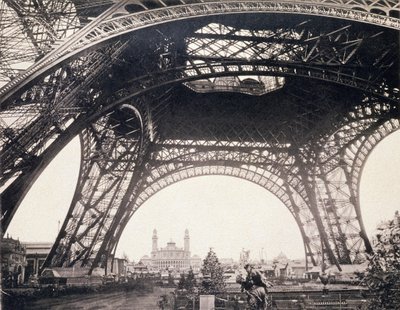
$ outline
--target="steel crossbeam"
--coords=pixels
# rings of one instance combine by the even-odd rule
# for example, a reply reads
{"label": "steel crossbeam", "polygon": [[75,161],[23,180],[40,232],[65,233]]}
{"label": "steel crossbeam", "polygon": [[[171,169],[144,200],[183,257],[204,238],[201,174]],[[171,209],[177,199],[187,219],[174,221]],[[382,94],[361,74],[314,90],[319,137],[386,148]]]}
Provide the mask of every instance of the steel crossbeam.
{"label": "steel crossbeam", "polygon": [[[55,43],[62,39],[71,35],[81,27],[74,5],[71,1],[34,1],[4,0],[0,6],[1,13],[0,34],[0,44],[2,51],[1,65],[0,70],[0,82],[8,82],[16,77],[18,72],[22,69],[20,65],[22,61],[26,66],[33,63],[51,51]],[[16,24],[20,24],[20,26],[16,28]]]}
{"label": "steel crossbeam", "polygon": [[[339,6],[331,6],[324,7],[324,3],[318,1],[314,4],[310,4],[302,2],[297,3],[285,2],[281,3],[277,2],[261,1],[257,2],[247,1],[242,2],[238,1],[227,1],[198,3],[160,8],[156,10],[149,10],[115,18],[112,16],[117,12],[121,10],[129,1],[123,1],[120,3],[116,4],[102,15],[98,22],[92,22],[89,26],[75,34],[74,39],[57,48],[27,71],[23,75],[19,76],[0,90],[0,101],[4,101],[16,91],[28,84],[33,78],[48,68],[75,55],[83,50],[122,34],[151,25],[152,26],[170,21],[175,21],[195,17],[202,17],[215,14],[242,13],[282,12],[293,13],[301,13],[322,16],[330,16],[340,18],[348,18],[354,21],[360,21],[374,23],[385,26],[396,28],[400,28],[400,24],[399,19],[375,14],[362,11],[357,11],[343,3]],[[398,5],[393,8],[391,6],[389,10],[396,10]],[[388,5],[389,1],[384,3]]]}
{"label": "steel crossbeam", "polygon": [[[191,37],[187,38],[188,54],[197,60],[202,57],[209,59],[215,58],[217,61],[221,59],[276,59],[288,60],[325,65],[339,65],[368,66],[355,57],[354,57],[362,44],[375,41],[381,33],[369,34],[360,32],[352,33],[350,25],[336,29],[324,31],[320,29],[316,31],[307,28],[312,27],[309,22],[304,22],[298,25],[294,25],[289,28],[280,28],[268,31],[264,30],[259,31],[238,29],[218,24],[210,24],[194,33]],[[384,46],[381,46],[381,52],[385,50]]]}
{"label": "steel crossbeam", "polygon": [[[196,69],[186,69],[179,75],[183,75],[179,79],[175,78],[178,74],[175,69],[171,70],[167,70],[157,73],[163,81],[166,78],[162,75],[165,74],[167,78],[172,75],[172,79],[170,82],[164,81],[158,83],[165,86],[169,82],[171,84],[187,80],[202,78],[209,75],[214,76],[223,76],[226,74],[237,74],[241,75],[252,74],[273,74],[276,72],[271,72],[271,66],[248,64],[239,64],[235,62],[232,64],[222,64],[210,65],[208,64],[199,66],[195,65]],[[138,79],[134,79],[131,83],[134,87],[129,90],[135,94],[144,90],[148,91],[150,87],[149,83],[156,83],[158,82],[153,73],[152,75]],[[33,134],[26,134],[24,130],[22,138],[18,140],[13,139],[11,142],[13,146],[22,146],[24,137],[27,137],[26,141],[31,143],[35,141],[31,137],[36,136]],[[298,67],[300,68],[292,68],[294,73],[298,76],[300,75],[300,71],[304,71],[304,68]],[[344,82],[344,78],[335,73],[333,76],[336,81]],[[388,94],[388,90],[384,90],[380,89],[373,89],[374,92],[379,91],[380,95],[384,91],[383,96]],[[273,71],[278,71],[281,75],[284,71],[288,72],[287,68],[278,68]],[[308,77],[313,76],[312,71],[307,70],[307,74],[302,73]],[[49,120],[46,114],[43,119],[47,123]],[[33,151],[32,155],[36,156],[41,154]],[[398,95],[394,92],[393,96],[388,99],[392,99]],[[201,72],[200,78],[197,75],[197,71]],[[65,104],[62,100],[60,106],[65,106]],[[84,80],[88,83],[91,79],[88,78]],[[41,132],[42,128],[41,127],[35,132]],[[322,70],[324,75],[327,75],[325,70]],[[351,77],[354,83],[355,77]],[[67,94],[71,97],[71,91]],[[58,133],[59,127],[55,127]],[[359,82],[356,86],[360,87]],[[85,86],[80,85],[81,89]],[[57,120],[61,123],[64,121]],[[24,149],[29,150],[26,146]],[[368,85],[368,89],[372,86]],[[117,92],[117,99],[119,94],[118,92]],[[42,139],[42,143],[46,140]],[[27,154],[26,150],[23,154]],[[2,155],[7,155],[7,152]],[[16,172],[12,172],[11,175]],[[124,96],[125,92],[122,93]]]}
{"label": "steel crossbeam", "polygon": [[[103,76],[113,62],[109,55],[116,56],[127,46],[118,44],[109,49],[110,55],[94,52],[83,62],[84,66],[78,66],[80,70],[84,68],[90,71],[84,71],[85,79],[78,78],[82,71],[78,70],[74,72],[74,66],[67,66],[68,78],[56,83],[58,87],[50,86],[49,96],[42,95],[41,100],[35,99],[33,106],[37,107],[33,117],[27,118],[25,114],[19,115],[12,112],[11,119],[11,124],[9,124],[1,142],[1,160],[2,164],[1,177],[1,186],[11,181],[2,193],[2,201],[7,207],[2,209],[3,220],[2,224],[5,229],[11,220],[20,202],[30,188],[30,184],[27,179],[35,177],[33,172],[39,167],[41,172],[56,154],[52,151],[46,152],[52,147],[50,142],[60,140],[67,144],[68,139],[64,139],[62,135],[69,136],[72,124],[79,115],[85,115],[90,100],[98,96],[99,90],[92,86]],[[43,162],[42,157],[52,154],[47,161]],[[84,128],[85,123],[81,124],[79,131]],[[6,115],[0,112],[0,115],[6,119]],[[20,197],[17,201],[13,200],[18,196]],[[45,105],[49,103],[50,107]]]}

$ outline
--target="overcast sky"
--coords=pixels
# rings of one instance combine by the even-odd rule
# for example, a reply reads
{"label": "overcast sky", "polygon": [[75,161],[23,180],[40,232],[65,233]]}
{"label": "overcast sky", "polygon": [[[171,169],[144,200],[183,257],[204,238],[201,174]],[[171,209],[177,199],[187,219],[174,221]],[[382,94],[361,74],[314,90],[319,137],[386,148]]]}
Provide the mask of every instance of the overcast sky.
{"label": "overcast sky", "polygon": [[[120,257],[123,252],[136,261],[146,254],[150,254],[152,231],[155,227],[158,231],[159,246],[164,246],[171,239],[182,248],[184,231],[187,227],[190,233],[192,253],[204,258],[209,248],[213,247],[219,258],[230,257],[238,260],[241,248],[249,249],[251,259],[260,259],[262,252],[265,258],[270,259],[278,255],[281,251],[291,258],[304,258],[304,252],[299,230],[289,212],[279,200],[269,192],[254,184],[237,178],[221,176],[206,176],[182,181],[164,189],[147,201],[137,212],[127,226],[119,243],[117,253]],[[58,230],[58,221],[62,224],[74,191],[79,168],[79,142],[75,140],[61,152],[40,177],[26,197],[17,212],[8,230],[12,237],[25,241],[54,241]],[[367,231],[370,235],[380,221],[393,217],[395,210],[400,210],[400,183],[398,179],[400,164],[400,131],[391,135],[378,145],[369,158],[365,168],[361,184],[361,205]]]}

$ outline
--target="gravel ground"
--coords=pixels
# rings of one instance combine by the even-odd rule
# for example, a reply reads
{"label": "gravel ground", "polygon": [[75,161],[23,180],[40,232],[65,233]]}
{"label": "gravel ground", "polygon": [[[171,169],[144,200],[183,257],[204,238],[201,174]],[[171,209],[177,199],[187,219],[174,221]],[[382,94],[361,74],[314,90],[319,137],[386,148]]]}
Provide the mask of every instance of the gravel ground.
{"label": "gravel ground", "polygon": [[147,310],[154,310],[159,309],[157,303],[161,295],[170,293],[171,289],[155,287],[153,292],[142,292],[134,291],[124,292],[126,291],[99,294],[79,295],[73,295],[56,298],[43,299],[27,304],[25,309],[34,309],[38,310],[49,309],[54,309],[58,310],[65,309],[80,309],[85,310],[98,309]]}

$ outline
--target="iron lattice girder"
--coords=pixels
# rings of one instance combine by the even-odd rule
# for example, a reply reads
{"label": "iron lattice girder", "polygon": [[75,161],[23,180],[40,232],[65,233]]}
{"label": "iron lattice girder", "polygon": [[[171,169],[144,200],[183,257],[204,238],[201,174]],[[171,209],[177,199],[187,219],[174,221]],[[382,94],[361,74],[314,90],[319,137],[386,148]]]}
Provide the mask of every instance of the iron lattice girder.
{"label": "iron lattice girder", "polygon": [[[209,15],[216,15],[234,13],[254,13],[271,12],[302,13],[321,16],[329,16],[380,25],[400,29],[400,20],[395,18],[369,13],[370,7],[364,12],[357,11],[357,7],[364,7],[365,3],[351,3],[345,2],[335,6],[327,5],[322,1],[317,1],[313,4],[301,2],[297,3],[280,3],[265,1],[229,1],[193,3],[185,5],[169,6],[154,10],[148,10],[130,14],[125,10],[126,16],[112,17],[116,14],[123,14],[124,6],[130,4],[128,0],[116,4],[104,13],[96,20],[83,29],[28,70],[22,75],[16,78],[0,90],[0,101],[2,102],[28,84],[39,74],[51,67],[73,56],[85,49],[90,48],[104,41],[139,28],[161,24],[171,21],[183,20],[193,17],[203,17]],[[386,0],[383,4],[389,7],[383,11],[397,10],[398,3],[392,6]],[[376,1],[372,6],[377,5]]]}
{"label": "iron lattice girder", "polygon": [[[228,74],[265,74],[265,70],[271,69],[270,67],[248,64],[244,65],[240,65],[235,62],[234,64],[217,64],[215,69],[212,65],[212,71],[208,65],[203,67],[200,71],[203,75],[199,76],[192,74],[197,74],[198,70],[188,69],[184,70],[190,74],[186,77],[176,78],[176,73],[172,74],[172,81],[166,80],[171,77],[171,71],[167,70],[162,72],[158,72],[158,76],[161,80],[157,80],[154,75],[144,77],[144,80],[136,79],[130,82],[133,86],[129,91],[135,94],[143,93],[152,89],[151,84],[155,84],[155,86],[172,84],[177,83],[181,83],[182,81],[201,78],[209,75],[210,76],[221,75],[221,70],[223,74],[227,74],[223,70],[227,70]],[[123,97],[126,93],[127,89],[123,89],[115,94],[114,101],[111,106],[104,105],[105,109],[104,113],[107,109],[108,111],[124,101],[118,101],[118,97]],[[293,73],[298,75],[305,68],[294,68]],[[339,80],[340,82],[344,82],[344,79],[336,74],[334,74],[335,80]],[[309,77],[312,71],[306,70],[307,73],[302,74]],[[278,68],[278,70],[281,74],[287,69],[282,68]],[[325,71],[322,69],[322,75],[326,77]],[[378,92],[386,92],[386,90],[379,89]],[[14,138],[13,143],[15,145],[21,145],[21,143],[16,144]],[[34,140],[29,139],[29,134],[27,141],[33,142]],[[271,74],[269,70],[266,74]],[[126,100],[130,96],[123,98]],[[25,134],[23,133],[22,140]],[[354,77],[352,77],[353,81]]]}
{"label": "iron lattice girder", "polygon": [[290,76],[295,76],[304,78],[308,78],[331,82],[361,90],[374,96],[391,100],[397,101],[399,96],[397,89],[392,92],[384,86],[377,85],[369,81],[352,75],[342,71],[340,67],[336,69],[328,68],[315,67],[302,64],[297,64],[288,62],[284,63],[281,62],[277,63],[266,61],[231,61],[226,63],[216,62],[199,64],[195,64],[191,67],[182,68],[187,80],[196,80],[204,78],[220,76],[245,75]]}
{"label": "iron lattice girder", "polygon": [[[205,72],[211,72],[215,75],[217,74],[221,74],[221,72],[215,72],[217,71],[221,71],[221,68],[214,68],[213,66],[207,65],[208,68],[204,68],[204,66],[200,67],[196,65],[194,67],[198,74],[202,74]],[[318,72],[314,74],[310,73],[310,71],[306,72],[303,72],[303,76],[326,79],[327,72],[326,70],[322,70],[322,74]],[[337,76],[335,74],[331,73],[332,77],[337,81],[335,82],[344,83],[348,83],[349,74],[346,80],[346,73],[342,77],[339,73]],[[375,92],[379,88],[378,92],[387,96],[387,90],[383,87],[376,85],[373,87]],[[243,65],[232,70],[232,74],[239,74],[233,71],[240,71],[241,74],[245,74],[250,72],[242,70]],[[352,84],[358,86],[359,82],[354,76],[354,72],[350,75],[352,75]],[[278,71],[282,72],[287,70],[280,68],[271,70],[276,72],[270,74],[279,74]],[[147,87],[149,83],[143,82],[138,84],[142,87]],[[40,90],[33,91],[33,93],[38,92],[42,93],[45,92],[43,89],[38,89]],[[333,31],[333,34],[338,35],[343,29],[337,31]],[[298,71],[295,67],[290,74],[297,73]],[[372,86],[364,85],[364,89],[370,87]],[[395,92],[395,94],[389,94],[389,96],[397,96]],[[269,70],[265,66],[262,70]],[[258,68],[259,66],[254,66],[252,72],[256,67]],[[188,73],[193,75],[189,69]],[[235,68],[236,64],[230,67]],[[331,71],[331,67],[328,71],[329,74]],[[13,143],[17,145],[22,143]],[[369,82],[362,81],[366,84]],[[28,139],[28,141],[32,141],[32,139]],[[79,112],[79,106],[77,111]],[[35,136],[34,134],[29,136]],[[224,74],[229,74],[225,72]],[[189,77],[192,78],[194,77]]]}
{"label": "iron lattice girder", "polygon": [[[292,65],[304,65],[316,67],[331,72],[336,71],[340,75],[357,76],[365,83],[381,81],[391,81],[391,86],[397,88],[398,84],[397,73],[393,74],[398,63],[397,44],[386,38],[380,30],[368,31],[347,25],[339,25],[321,30],[319,22],[304,21],[286,25],[270,25],[261,30],[253,30],[243,29],[243,25],[238,26],[232,25],[232,21],[225,21],[229,26],[219,23],[212,23],[195,31],[185,39],[186,51],[182,55],[178,54],[177,62],[182,63],[186,62],[197,69],[197,74],[202,74],[203,64],[217,64],[236,60],[240,62],[251,61],[271,64],[278,63]],[[236,91],[252,94],[243,86],[239,86],[242,81],[236,81],[237,87],[221,86],[222,79],[209,79],[206,81],[196,81],[186,84],[192,89],[198,92],[223,91]],[[275,87],[264,82],[258,93],[253,89],[253,94],[264,94]],[[380,46],[375,51],[371,46]]]}
{"label": "iron lattice girder", "polygon": [[[185,166],[182,160],[182,152],[175,153],[175,155],[169,151],[163,154],[163,151],[154,152],[151,154],[160,154],[160,156],[166,159],[166,162],[157,160],[157,155],[153,155],[145,162],[151,166],[146,168],[148,172],[146,178],[146,174],[142,175],[137,183],[137,190],[129,197],[131,197],[128,201],[128,205],[133,206],[132,211],[132,215],[136,209],[147,199],[158,191],[172,182],[175,182],[185,177],[190,177],[195,175],[185,172],[188,169],[196,169],[193,165],[196,161],[199,164],[203,160],[212,164],[209,157],[203,155],[203,159],[199,161],[199,158],[195,159],[189,163],[189,166]],[[331,223],[329,218],[325,218],[326,211],[326,205],[318,203],[318,207],[320,210],[315,214],[320,214],[325,227],[331,227],[328,236],[329,243],[324,246],[329,246],[331,242],[337,244],[331,247],[336,251],[340,263],[347,263],[355,261],[359,258],[360,250],[363,246],[360,243],[360,227],[357,226],[357,222],[355,217],[348,216],[343,218],[346,222],[347,227],[353,225],[355,229],[351,232],[348,231],[340,233],[340,226],[342,222]],[[206,153],[206,149],[220,152],[224,148],[220,146],[214,147],[207,145],[203,148],[198,145],[194,145],[190,142],[183,143],[183,149],[188,150],[189,153],[193,152],[193,148],[198,148],[203,149],[202,153]],[[319,234],[315,234],[315,226],[310,232],[314,232],[310,238],[307,234],[305,239],[313,245],[314,253],[321,253],[322,249],[317,247],[316,244],[315,238],[319,238]],[[242,165],[251,162],[254,154],[250,154],[246,160],[243,159],[247,157],[237,157],[238,165],[242,160]],[[258,174],[243,167],[240,169],[247,172],[240,174],[241,177],[245,176],[258,175]],[[176,149],[176,145],[166,144],[162,145],[162,149],[168,148],[169,150]],[[308,215],[308,220],[303,220],[302,225],[310,225],[313,221],[309,221],[310,216]],[[110,242],[115,245],[118,239],[119,238],[115,237],[110,239],[106,242]],[[296,178],[289,182],[296,185],[297,189],[299,189],[299,181],[294,181]],[[103,262],[104,256],[102,251],[97,254],[102,257],[98,259],[99,262]],[[351,247],[343,246],[344,242],[350,243],[349,240],[352,241]],[[342,179],[337,182],[342,182],[341,184],[346,187],[347,182]],[[107,245],[104,247],[109,249],[107,253],[109,253],[114,247]],[[316,197],[321,201],[322,196],[316,191]],[[217,152],[211,152],[211,156],[215,158]],[[308,203],[306,208],[301,208],[306,212],[309,210]],[[237,149],[240,148],[237,143],[235,143],[233,147]],[[287,206],[289,199],[285,197],[284,201]],[[348,253],[347,258],[343,258],[344,253]],[[350,258],[349,256],[349,251],[354,252]],[[217,162],[221,164],[222,160],[217,158]],[[249,147],[247,143],[245,150],[248,151]],[[276,182],[272,181],[272,185],[276,186]],[[297,191],[289,190],[292,194]],[[216,167],[213,173],[219,170]],[[229,160],[225,161],[229,166]],[[278,193],[278,197],[283,198]],[[152,161],[151,158],[155,159],[156,161]],[[279,189],[282,193],[283,188]],[[346,198],[348,204],[348,195]],[[296,207],[302,204],[298,203]],[[157,167],[159,168],[149,168],[151,167]],[[153,176],[157,176],[156,180]],[[342,239],[344,235],[346,239]],[[258,149],[261,149],[258,144]],[[274,191],[272,186],[271,188],[273,192]],[[158,162],[158,166],[157,166],[156,162]],[[263,184],[268,184],[268,182]],[[341,215],[341,213],[336,213]]]}
{"label": "iron lattice girder", "polygon": [[38,59],[48,53],[56,42],[72,34],[81,27],[74,4],[70,1],[56,1],[52,0],[38,1],[31,0],[27,1],[9,0],[5,0],[1,5],[0,34],[0,39],[2,51],[2,55],[0,71],[0,80],[9,81],[16,77],[21,70],[21,63],[25,62],[25,68],[28,64],[32,64]]}
{"label": "iron lattice girder", "polygon": [[104,240],[105,235],[115,219],[115,215],[122,202],[125,190],[129,187],[137,161],[140,155],[143,136],[143,125],[133,114],[129,115],[131,124],[136,128],[128,133],[128,137],[120,137],[118,130],[121,126],[115,127],[114,114],[112,113],[100,119],[83,133],[82,138],[83,149],[81,170],[76,192],[66,219],[59,235],[46,263],[54,266],[73,265],[79,261],[85,266],[96,255]]}
{"label": "iron lattice girder", "polygon": [[[373,251],[365,233],[365,229],[362,223],[358,189],[360,179],[355,180],[354,170],[360,171],[361,167],[356,168],[358,164],[350,158],[352,148],[358,149],[363,148],[359,140],[363,141],[366,137],[384,132],[389,133],[399,127],[394,124],[398,124],[398,110],[394,106],[394,111],[384,104],[378,104],[373,101],[369,107],[367,103],[363,106],[359,106],[348,112],[348,116],[342,117],[347,121],[332,134],[327,136],[316,143],[312,152],[317,155],[311,161],[309,168],[309,177],[313,184],[316,194],[316,205],[323,220],[324,226],[330,230],[330,239],[333,244],[332,248],[336,250],[336,254],[341,263],[355,262],[363,259],[360,243],[364,243],[367,252]],[[328,161],[326,154],[331,154]],[[308,158],[308,165],[311,159]],[[356,114],[359,118],[354,118]],[[347,162],[343,159],[347,157]]]}
{"label": "iron lattice girder", "polygon": [[16,0],[4,0],[0,6],[0,39],[2,50],[2,59],[0,63],[0,82],[8,82],[13,79],[27,67],[37,61],[56,47],[64,40],[86,25],[89,19],[97,16],[114,3],[110,0],[101,0],[91,1],[73,0],[69,1],[63,0],[30,0],[26,1]]}
{"label": "iron lattice girder", "polygon": [[[244,59],[231,59],[202,57],[203,63],[194,63],[193,56],[186,58],[191,61],[189,65],[176,67],[166,70],[160,70],[149,74],[149,76],[142,76],[134,78],[131,82],[133,85],[138,84],[139,87],[148,87],[148,84],[156,84],[158,78],[160,78],[159,84],[165,82],[166,78],[176,77],[176,82],[181,82],[185,79],[190,80],[198,80],[202,78],[235,75],[249,75],[247,74],[260,75],[295,76],[317,79],[357,88],[375,95],[394,100],[398,99],[398,89],[392,89],[378,80],[376,75],[364,77],[362,73],[359,76],[357,67],[352,66],[347,68],[345,65],[333,65],[329,63],[309,63],[293,60],[259,59],[248,60]],[[45,82],[44,88],[32,89],[31,94],[27,93],[28,97],[39,96],[45,92],[47,87]],[[7,106],[11,104],[11,107],[16,105],[27,104],[26,99],[18,99],[16,102],[3,102],[3,109],[7,109]],[[380,62],[373,58],[369,62],[375,62],[376,71],[382,71],[382,67],[376,64]],[[368,62],[362,66],[363,72],[368,64]],[[131,85],[125,85],[125,87],[131,87]]]}
{"label": "iron lattice girder", "polygon": [[[392,55],[391,59],[387,54],[393,53],[394,43],[379,38],[384,33],[380,30],[370,31],[353,29],[352,25],[338,25],[337,28],[327,29],[318,28],[319,24],[309,21],[303,22],[296,25],[274,26],[261,30],[247,30],[240,27],[226,26],[219,24],[210,24],[196,31],[186,38],[187,52],[189,59],[203,59],[216,61],[237,59],[266,60],[276,60],[291,61],[295,63],[303,63],[326,66],[339,65],[351,71],[368,69],[369,78],[374,80],[374,68],[380,72],[392,64],[384,62],[393,62],[397,55]],[[374,56],[371,51],[371,44],[379,44]],[[369,47],[369,57],[365,57],[367,47]]]}
{"label": "iron lattice girder", "polygon": [[347,72],[342,72],[342,67],[330,68],[288,62],[262,61],[232,60],[234,61],[215,61],[208,63],[203,63],[177,67],[165,70],[156,71],[144,76],[137,77],[125,82],[109,101],[113,105],[105,107],[108,108],[120,104],[111,102],[126,97],[127,93],[131,93],[135,95],[146,92],[157,87],[167,86],[169,84],[180,84],[183,82],[202,79],[210,77],[241,75],[267,75],[290,76],[320,80],[355,88],[383,99],[397,101],[399,96],[398,91],[389,89],[384,85],[379,84],[369,81]]}
{"label": "iron lattice girder", "polygon": [[[325,194],[321,194],[320,189],[317,189],[316,196],[319,202],[317,205],[325,226],[330,227],[329,240],[336,245],[332,246],[336,253],[340,263],[346,263],[359,261],[361,253],[360,249],[364,246],[362,243],[365,237],[365,233],[359,222],[360,218],[358,212],[354,213],[356,197],[347,187],[351,186],[346,178],[341,177],[337,178],[337,172],[328,174],[330,185],[336,182],[341,185],[329,189],[329,201],[338,204],[338,209],[344,209],[338,211],[334,219],[329,217],[334,215],[337,210],[331,209],[327,212],[328,208],[324,204],[325,199]],[[192,160],[190,158],[190,152],[194,152],[198,157],[198,152],[194,151],[199,148],[202,149],[196,141],[184,143],[186,149],[190,151],[183,156],[178,152],[175,156],[167,157],[165,165],[170,162],[184,163],[185,159],[190,161],[188,163],[193,165],[195,161],[199,161],[199,158]],[[373,118],[369,123],[357,127],[359,132],[364,134],[373,131],[375,126],[375,122]],[[338,142],[342,149],[336,153],[337,158],[345,152],[348,145],[348,141],[345,137],[343,141]],[[224,147],[220,145],[215,147],[206,144],[203,149],[207,149],[217,150],[214,154],[222,154],[218,152]],[[364,115],[362,112],[367,110],[361,108],[355,113],[359,116],[363,115],[363,118],[367,119],[371,116],[369,112]],[[171,149],[175,149],[178,145],[172,145],[167,143],[162,146]],[[235,154],[240,147],[234,143]],[[210,161],[204,154],[201,160]],[[375,109],[381,113],[388,109]],[[350,214],[345,214],[343,210],[351,210]],[[315,176],[315,181],[319,182],[320,176]],[[383,115],[375,114],[376,119]],[[249,158],[254,158],[254,154],[250,154]],[[348,113],[354,117],[355,112]],[[158,190],[161,187],[157,181]],[[161,177],[160,183],[165,182]],[[250,149],[246,144],[246,150]],[[235,157],[239,161],[240,157]],[[221,159],[217,159],[217,162],[221,161]],[[148,192],[144,197],[148,197]],[[314,182],[313,177],[310,181]],[[147,189],[152,187],[145,186]],[[318,172],[323,175],[322,171]],[[359,121],[362,121],[361,117]]]}
{"label": "iron lattice girder", "polygon": [[[305,200],[307,200],[304,190],[301,186],[299,180],[296,176],[296,169],[294,163],[294,158],[288,154],[285,150],[277,146],[271,146],[267,149],[262,150],[259,148],[255,151],[248,152],[249,147],[242,147],[233,142],[234,146],[227,145],[223,146],[197,145],[195,141],[191,143],[178,144],[172,145],[170,144],[158,143],[152,148],[157,151],[153,151],[148,162],[151,166],[155,167],[154,175],[147,177],[152,180],[156,175],[156,180],[162,179],[163,174],[157,170],[163,171],[160,167],[167,167],[170,163],[174,165],[186,167],[196,166],[196,164],[203,166],[207,164],[218,166],[218,164],[241,168],[245,169],[245,165],[266,170],[270,173],[277,175],[278,177],[285,176],[285,182],[289,184]],[[145,181],[148,183],[156,182],[154,181]],[[248,168],[250,173],[252,168]]]}
{"label": "iron lattice girder", "polygon": [[[327,135],[318,143],[321,147],[318,158],[318,162],[323,165],[326,173],[340,166],[346,151],[360,140],[364,140],[367,133],[372,133],[382,126],[388,126],[391,120],[395,121],[400,116],[399,109],[396,105],[392,105],[378,102],[374,100],[364,101],[363,105],[357,105],[353,107],[343,115],[343,119],[333,126],[330,134]],[[387,131],[391,132],[392,130]]]}
{"label": "iron lattice girder", "polygon": [[[276,178],[274,185],[282,189],[286,185],[290,186],[304,201],[308,200],[295,173],[296,169],[293,162],[293,157],[283,152],[277,147],[271,147],[260,154],[258,149],[256,154],[246,151],[247,147],[243,148],[236,145],[233,147],[227,146],[221,147],[205,146],[203,147],[189,142],[189,145],[185,144],[176,144],[172,146],[169,144],[156,144],[148,162],[152,168],[148,168],[149,172],[146,178],[146,188],[153,183],[161,183],[164,177],[182,170],[199,165],[203,167],[208,165],[217,167],[219,165],[228,166],[233,169],[238,168],[244,171],[247,169],[249,174],[257,175],[263,177],[263,172],[268,172],[271,176],[271,182],[274,174]],[[285,181],[279,181],[280,185],[276,182],[278,178]],[[292,206],[293,210],[297,210],[297,206]],[[175,168],[171,169],[170,164]],[[252,179],[253,183],[257,178]],[[282,199],[283,193],[280,196]]]}
{"label": "iron lattice girder", "polygon": [[[125,48],[127,44],[116,44],[105,53],[94,52],[84,61],[79,60],[59,71],[56,79],[58,83],[45,88],[39,97],[34,96],[30,99],[37,103],[37,107],[30,105],[23,105],[29,109],[40,109],[30,117],[25,114],[11,114],[11,125],[6,126],[2,140],[1,158],[2,164],[2,170],[1,185],[11,182],[4,190],[2,198],[3,204],[8,209],[3,208],[2,212],[3,218],[3,227],[7,227],[19,203],[15,205],[13,196],[19,197],[21,201],[30,185],[25,179],[35,176],[28,176],[39,167],[41,172],[49,161],[43,163],[42,156],[49,153],[53,154],[49,159],[56,155],[54,151],[46,152],[50,147],[51,140],[60,140],[66,143],[69,139],[64,139],[62,135],[69,136],[71,131],[71,125],[75,122],[76,112],[82,112],[81,106],[86,110],[91,100],[99,95],[100,91],[94,84],[106,73],[112,63],[112,57],[117,55]],[[79,130],[76,134],[84,128],[87,123],[82,122]],[[0,113],[6,119],[8,114]],[[75,65],[84,62],[83,66]],[[89,73],[82,70],[89,69]]]}
{"label": "iron lattice girder", "polygon": [[[262,97],[255,96],[215,94],[195,95],[183,89],[179,91],[180,96],[175,96],[169,110],[157,123],[159,130],[160,138],[167,144],[184,143],[186,139],[190,145],[195,146],[227,147],[234,146],[251,148],[255,151],[274,147],[282,152],[293,153],[299,152],[306,157],[314,150],[320,154],[319,161],[325,165],[325,169],[330,166],[334,167],[338,165],[338,155],[341,150],[361,135],[366,134],[362,130],[375,123],[379,119],[383,121],[398,117],[398,110],[397,105],[378,103],[373,100],[354,106],[354,102],[363,98],[358,96],[340,95],[340,89],[327,88],[317,84],[308,84],[303,81],[298,84],[292,83],[285,85],[290,91],[283,89]],[[307,89],[318,88],[318,93],[310,94]],[[292,91],[297,92],[300,97],[292,96]]]}
{"label": "iron lattice girder", "polygon": [[359,186],[361,179],[362,170],[366,162],[367,157],[377,144],[381,141],[388,135],[392,133],[400,128],[400,122],[399,118],[395,119],[392,119],[384,123],[375,130],[371,132],[366,135],[361,137],[346,148],[346,150],[342,155],[342,161],[344,161],[349,169],[348,172],[352,191],[355,197],[359,197]]}
{"label": "iron lattice girder", "polygon": [[[149,119],[144,106],[140,107],[137,100],[136,107],[127,104],[122,106],[118,109],[109,113],[97,120],[91,128],[84,132],[89,133],[82,139],[83,147],[83,161],[77,189],[66,220],[56,241],[46,261],[44,266],[61,266],[79,264],[94,268],[98,265],[105,266],[104,248],[114,237],[115,226],[119,223],[125,212],[125,207],[130,196],[140,170],[150,137],[149,126]],[[162,96],[155,98],[162,101]],[[74,218],[80,219],[78,223]]]}

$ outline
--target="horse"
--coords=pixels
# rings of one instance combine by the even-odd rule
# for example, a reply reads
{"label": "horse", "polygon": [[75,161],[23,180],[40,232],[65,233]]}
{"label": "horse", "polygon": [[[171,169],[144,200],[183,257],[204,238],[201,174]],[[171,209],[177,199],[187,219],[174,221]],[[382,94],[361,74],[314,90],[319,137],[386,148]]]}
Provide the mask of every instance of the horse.
{"label": "horse", "polygon": [[236,278],[237,283],[241,284],[241,289],[246,293],[247,297],[247,302],[249,309],[254,310],[263,310],[267,309],[267,287],[271,287],[271,284],[265,280],[266,281],[259,281],[260,275],[256,273],[249,273],[245,279],[241,273]]}

